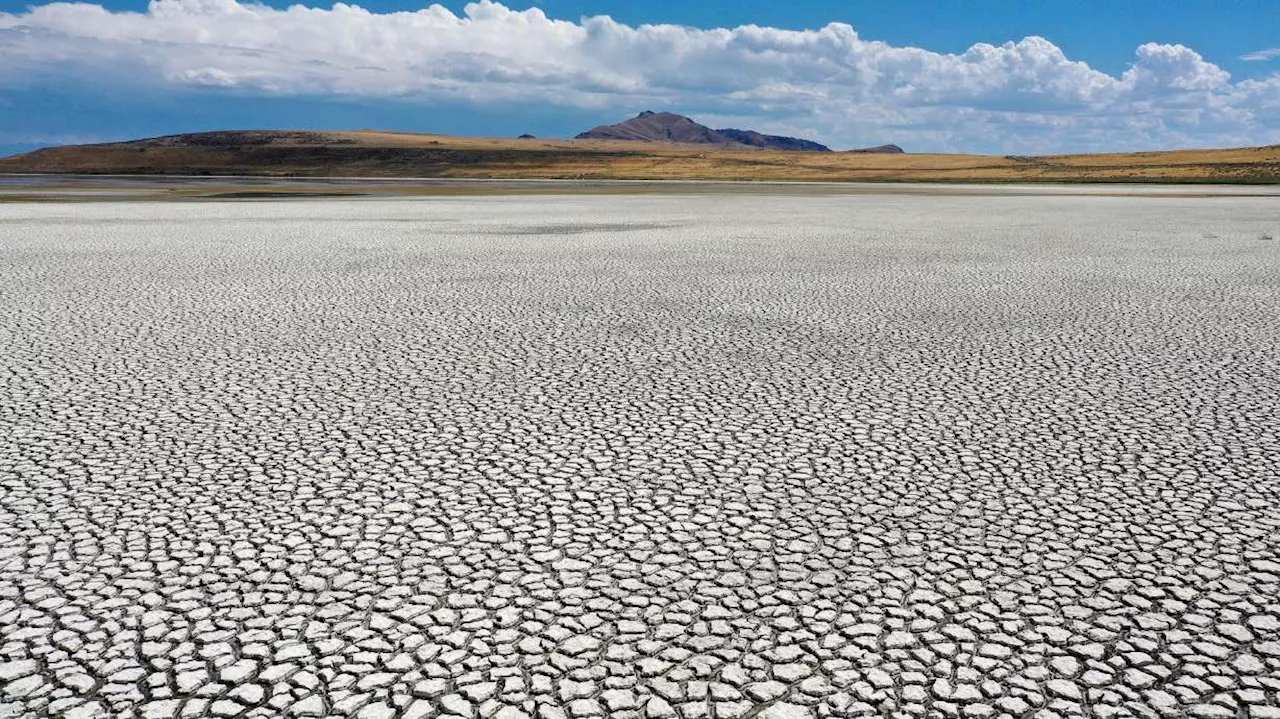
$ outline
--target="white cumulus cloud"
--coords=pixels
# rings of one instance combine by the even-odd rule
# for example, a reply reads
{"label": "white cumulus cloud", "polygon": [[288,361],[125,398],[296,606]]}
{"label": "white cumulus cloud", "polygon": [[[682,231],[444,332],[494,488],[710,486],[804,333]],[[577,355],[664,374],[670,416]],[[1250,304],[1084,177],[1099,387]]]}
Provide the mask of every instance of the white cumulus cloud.
{"label": "white cumulus cloud", "polygon": [[671,25],[628,26],[601,15],[574,21],[551,19],[538,9],[516,11],[489,0],[469,4],[460,16],[437,4],[412,12],[375,13],[343,2],[326,9],[296,5],[283,9],[229,0],[152,0],[146,12],[116,12],[91,3],[52,3],[0,16],[0,86],[42,78],[231,89],[253,93],[554,105],[578,108],[671,109],[844,144],[890,141],[936,149],[997,148],[1012,152],[1187,145],[1257,144],[1280,141],[1276,107],[1278,79],[1233,82],[1228,73],[1185,46],[1150,43],[1137,47],[1131,68],[1116,77],[1069,58],[1049,40],[1034,36],[997,45],[980,43],[957,55],[863,39],[852,26],[838,23],[803,31],[754,26],[702,29]]}

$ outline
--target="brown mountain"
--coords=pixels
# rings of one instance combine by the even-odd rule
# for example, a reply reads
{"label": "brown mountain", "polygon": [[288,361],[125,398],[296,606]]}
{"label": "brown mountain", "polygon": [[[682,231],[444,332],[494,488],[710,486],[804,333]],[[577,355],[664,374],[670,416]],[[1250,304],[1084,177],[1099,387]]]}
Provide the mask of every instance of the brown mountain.
{"label": "brown mountain", "polygon": [[675,113],[644,111],[635,117],[617,124],[599,126],[577,135],[576,139],[622,140],[727,145],[742,145],[772,150],[828,152],[830,148],[813,141],[797,138],[762,134],[755,131],[729,128],[713,129],[698,123],[690,118]]}
{"label": "brown mountain", "polygon": [[577,135],[576,139],[629,140],[640,141],[660,141],[686,143],[725,144],[734,142],[710,128],[700,124],[689,118],[675,113],[645,111],[633,118],[617,124],[599,126]]}

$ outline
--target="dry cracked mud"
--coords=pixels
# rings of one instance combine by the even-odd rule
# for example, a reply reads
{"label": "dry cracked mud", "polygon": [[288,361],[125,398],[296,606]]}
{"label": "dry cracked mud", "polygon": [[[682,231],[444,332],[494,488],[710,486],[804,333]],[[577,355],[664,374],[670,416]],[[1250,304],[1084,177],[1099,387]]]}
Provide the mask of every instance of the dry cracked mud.
{"label": "dry cracked mud", "polygon": [[1280,717],[1280,243],[1275,198],[631,196],[173,204],[0,205],[0,717],[696,718],[915,717]]}

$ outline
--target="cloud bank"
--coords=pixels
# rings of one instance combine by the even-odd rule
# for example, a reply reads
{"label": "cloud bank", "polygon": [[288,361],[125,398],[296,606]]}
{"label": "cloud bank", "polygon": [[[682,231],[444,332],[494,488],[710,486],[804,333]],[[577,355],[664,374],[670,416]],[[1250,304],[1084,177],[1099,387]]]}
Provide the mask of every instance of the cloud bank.
{"label": "cloud bank", "polygon": [[846,23],[801,31],[754,26],[706,29],[669,25],[627,26],[604,16],[568,21],[551,19],[538,9],[515,11],[489,0],[469,4],[460,16],[437,4],[413,12],[375,13],[341,2],[328,9],[297,5],[281,10],[229,0],[153,0],[146,13],[114,12],[90,3],[52,3],[17,14],[0,13],[0,85],[58,80],[141,86],[207,87],[246,93],[464,102],[486,105],[532,103],[628,112],[648,108],[674,109],[710,122],[738,122],[769,131],[808,135],[837,145],[895,141],[918,148],[959,150],[979,148],[1021,152],[1280,143],[1280,73],[1263,80],[1232,81],[1228,73],[1186,46],[1149,43],[1137,48],[1132,66],[1118,77],[1093,69],[1040,36],[997,45],[980,43],[957,55],[864,39]]}

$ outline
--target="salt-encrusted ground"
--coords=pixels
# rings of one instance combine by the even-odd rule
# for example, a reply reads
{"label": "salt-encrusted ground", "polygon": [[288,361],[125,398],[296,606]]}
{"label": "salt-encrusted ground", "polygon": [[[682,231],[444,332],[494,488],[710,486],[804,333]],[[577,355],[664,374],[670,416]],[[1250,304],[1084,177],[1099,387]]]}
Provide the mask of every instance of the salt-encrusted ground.
{"label": "salt-encrusted ground", "polygon": [[1280,238],[1276,198],[686,196],[197,204],[3,205],[0,216],[0,716],[687,717],[1280,717]]}

